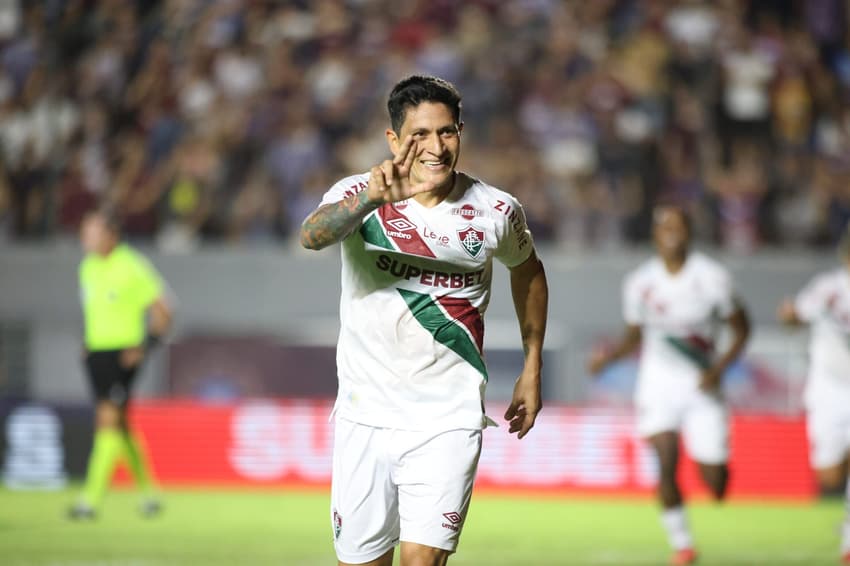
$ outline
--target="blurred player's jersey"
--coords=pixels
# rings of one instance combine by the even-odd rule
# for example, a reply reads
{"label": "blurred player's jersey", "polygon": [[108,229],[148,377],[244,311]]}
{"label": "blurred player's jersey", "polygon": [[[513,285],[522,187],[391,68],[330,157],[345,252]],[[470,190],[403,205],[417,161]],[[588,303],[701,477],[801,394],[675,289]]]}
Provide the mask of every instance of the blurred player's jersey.
{"label": "blurred player's jersey", "polygon": [[730,275],[723,266],[699,252],[689,253],[687,260],[678,273],[670,274],[659,257],[648,260],[628,275],[623,286],[623,306],[625,322],[642,327],[643,344],[639,372],[638,397],[682,389],[692,389],[698,385],[701,372],[713,363],[717,333],[721,321],[729,317],[736,307]]}
{"label": "blurred player's jersey", "polygon": [[[521,206],[511,195],[459,173],[453,191],[442,203],[427,209],[413,199],[384,205],[366,216],[359,227],[342,241],[341,327],[337,353],[339,388],[335,410],[340,417],[372,426],[414,430],[482,429],[485,424],[483,404],[487,373],[482,354],[484,331],[483,318],[490,296],[493,257],[512,268],[529,258],[534,248]],[[322,205],[339,201],[367,188],[368,173],[339,180],[324,196]]]}
{"label": "blurred player's jersey", "polygon": [[795,299],[795,309],[800,319],[811,324],[809,385],[809,389],[818,387],[821,380],[850,387],[850,275],[844,267],[814,277]]}
{"label": "blurred player's jersey", "polygon": [[80,295],[84,316],[86,349],[90,351],[112,350],[138,346],[144,341],[146,330],[146,311],[163,292],[163,283],[158,273],[146,258],[130,246],[124,243],[117,245],[106,258],[96,254],[87,254],[79,266]]}

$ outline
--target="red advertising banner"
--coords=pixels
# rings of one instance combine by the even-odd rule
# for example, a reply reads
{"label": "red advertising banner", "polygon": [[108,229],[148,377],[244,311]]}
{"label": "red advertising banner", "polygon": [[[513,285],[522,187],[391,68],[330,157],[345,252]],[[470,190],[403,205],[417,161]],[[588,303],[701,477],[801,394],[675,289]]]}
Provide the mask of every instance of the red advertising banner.
{"label": "red advertising banner", "polygon": [[[252,401],[233,405],[212,405],[178,401],[138,401],[132,409],[132,420],[146,439],[158,479],[166,485],[290,486],[327,485],[330,479],[333,427],[329,419],[331,403],[309,400]],[[507,426],[486,429],[476,486],[484,489],[647,494],[653,490],[657,475],[655,460],[645,443],[636,437],[631,413],[547,406],[533,431],[521,441],[507,434]],[[813,475],[808,465],[805,426],[802,417],[784,418],[773,416],[737,415],[733,418],[730,496],[808,498],[816,494]],[[694,465],[688,461],[682,468],[683,487],[690,494],[703,494]],[[505,407],[491,406],[487,412],[497,416]]]}

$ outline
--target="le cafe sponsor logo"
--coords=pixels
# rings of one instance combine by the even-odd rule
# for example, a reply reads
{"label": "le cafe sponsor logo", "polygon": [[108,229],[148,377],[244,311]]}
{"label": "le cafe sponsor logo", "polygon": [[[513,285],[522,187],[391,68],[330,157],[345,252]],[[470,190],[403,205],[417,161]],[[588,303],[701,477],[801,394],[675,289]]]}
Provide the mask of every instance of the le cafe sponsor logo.
{"label": "le cafe sponsor logo", "polygon": [[[388,227],[387,231],[387,235],[391,237],[407,240],[411,240],[413,236],[409,233],[418,227],[406,218],[399,218],[386,221]],[[421,231],[422,237],[444,247],[448,247],[451,239],[445,235],[441,235],[424,226]]]}

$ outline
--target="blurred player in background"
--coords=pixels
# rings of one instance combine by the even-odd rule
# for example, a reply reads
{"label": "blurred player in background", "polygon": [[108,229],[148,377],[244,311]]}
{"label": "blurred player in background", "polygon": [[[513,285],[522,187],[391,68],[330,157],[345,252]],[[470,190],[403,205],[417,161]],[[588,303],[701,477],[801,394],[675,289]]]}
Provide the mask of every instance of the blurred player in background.
{"label": "blurred player in background", "polygon": [[[622,338],[613,348],[595,351],[588,366],[593,374],[601,372],[607,365],[630,354],[643,344],[636,395],[638,433],[653,446],[660,465],[659,495],[663,507],[662,522],[674,552],[671,564],[690,564],[696,562],[696,552],[683,505],[683,498],[676,479],[681,434],[689,454],[698,464],[702,478],[714,497],[721,500],[725,494],[729,476],[728,465],[729,423],[721,388],[723,374],[739,355],[747,342],[750,326],[746,312],[734,295],[731,276],[724,267],[701,253],[691,251],[691,224],[685,212],[674,206],[659,206],[654,212],[653,237],[658,256],[642,264],[626,278],[623,289],[623,306],[626,328]],[[726,323],[732,331],[731,345],[720,355],[715,355],[715,343],[719,323]]]}
{"label": "blurred player in background", "polygon": [[94,518],[119,460],[126,459],[133,475],[145,494],[140,509],[142,515],[151,516],[160,512],[160,503],[154,494],[153,481],[143,446],[129,428],[127,413],[134,378],[145,357],[159,342],[170,326],[172,316],[161,277],[146,259],[131,247],[120,240],[119,221],[109,210],[99,210],[88,215],[81,225],[81,241],[86,254],[79,267],[79,285],[85,325],[85,363],[96,401],[95,432],[84,488],[78,500],[69,510],[69,517],[76,519]]}
{"label": "blurred player in background", "polygon": [[848,479],[848,455],[850,451],[850,231],[839,244],[839,255],[843,265],[827,272],[816,275],[794,298],[785,299],[779,306],[778,315],[780,321],[790,326],[810,324],[812,328],[809,351],[810,362],[804,402],[807,413],[807,430],[810,446],[810,460],[815,470],[823,492],[827,494],[844,494],[847,499],[847,515],[843,525],[842,554],[845,563],[850,564],[850,483]]}
{"label": "blurred player in background", "polygon": [[341,328],[337,354],[339,391],[335,408],[336,419],[332,491],[332,516],[336,552],[341,564],[392,565],[395,544],[401,541],[401,565],[444,565],[457,546],[469,503],[481,447],[482,429],[489,423],[482,406],[488,374],[483,359],[483,316],[490,297],[493,257],[507,266],[526,359],[505,418],[521,439],[531,430],[540,407],[540,376],[548,297],[546,279],[519,203],[511,195],[456,170],[461,141],[460,96],[452,84],[434,77],[412,76],[396,84],[387,102],[392,126],[385,134],[394,157],[364,173],[342,179],[327,192],[319,208],[302,223],[301,244],[313,250],[342,242]]}

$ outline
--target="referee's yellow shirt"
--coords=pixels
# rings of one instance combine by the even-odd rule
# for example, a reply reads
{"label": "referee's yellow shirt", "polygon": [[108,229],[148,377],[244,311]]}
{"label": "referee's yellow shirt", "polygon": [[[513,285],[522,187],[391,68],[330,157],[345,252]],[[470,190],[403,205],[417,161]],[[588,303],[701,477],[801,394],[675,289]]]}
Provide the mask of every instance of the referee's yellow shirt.
{"label": "referee's yellow shirt", "polygon": [[118,244],[107,257],[89,253],[81,262],[79,268],[80,293],[85,325],[85,346],[88,351],[116,350],[140,345],[146,337],[146,311],[161,294],[163,286],[161,278],[146,258],[125,244]]}

